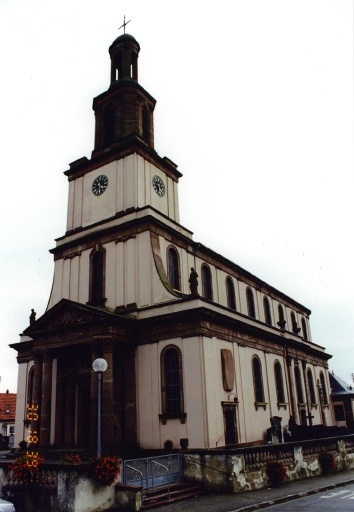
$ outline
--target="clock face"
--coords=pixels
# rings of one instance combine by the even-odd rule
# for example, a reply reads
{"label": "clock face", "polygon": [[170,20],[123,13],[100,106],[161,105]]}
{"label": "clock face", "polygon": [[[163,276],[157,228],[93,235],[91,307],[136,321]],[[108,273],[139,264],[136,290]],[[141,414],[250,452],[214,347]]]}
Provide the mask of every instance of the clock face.
{"label": "clock face", "polygon": [[155,191],[160,197],[164,196],[165,192],[165,187],[164,183],[160,177],[156,175],[155,175],[152,180],[152,184]]}
{"label": "clock face", "polygon": [[102,194],[106,189],[108,185],[108,180],[107,176],[103,175],[100,175],[93,181],[92,186],[92,191],[94,195],[98,196]]}

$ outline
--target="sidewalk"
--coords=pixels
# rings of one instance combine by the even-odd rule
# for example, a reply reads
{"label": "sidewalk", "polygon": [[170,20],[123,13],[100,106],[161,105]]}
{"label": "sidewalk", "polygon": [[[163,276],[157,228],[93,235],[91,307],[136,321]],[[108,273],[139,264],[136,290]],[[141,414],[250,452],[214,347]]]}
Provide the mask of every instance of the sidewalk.
{"label": "sidewalk", "polygon": [[193,512],[249,512],[268,507],[272,505],[300,498],[304,496],[313,494],[354,482],[354,469],[348,471],[340,472],[327,475],[284,483],[279,487],[272,489],[268,488],[237,494],[219,494],[214,493],[201,496],[183,501],[149,509],[161,512],[180,512],[184,511]]}

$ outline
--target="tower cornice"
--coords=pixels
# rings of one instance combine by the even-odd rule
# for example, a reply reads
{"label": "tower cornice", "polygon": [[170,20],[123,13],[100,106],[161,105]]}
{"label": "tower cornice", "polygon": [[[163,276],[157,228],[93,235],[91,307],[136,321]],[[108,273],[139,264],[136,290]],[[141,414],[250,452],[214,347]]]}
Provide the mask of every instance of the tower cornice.
{"label": "tower cornice", "polygon": [[183,176],[177,169],[177,165],[167,157],[160,157],[154,149],[149,146],[139,136],[131,136],[112,144],[110,147],[100,151],[96,151],[91,160],[86,157],[83,157],[71,163],[70,164],[70,169],[64,172],[70,181],[74,180],[84,175],[89,172],[113,161],[118,160],[131,154],[136,153],[155,165],[164,172],[177,183],[179,178]]}

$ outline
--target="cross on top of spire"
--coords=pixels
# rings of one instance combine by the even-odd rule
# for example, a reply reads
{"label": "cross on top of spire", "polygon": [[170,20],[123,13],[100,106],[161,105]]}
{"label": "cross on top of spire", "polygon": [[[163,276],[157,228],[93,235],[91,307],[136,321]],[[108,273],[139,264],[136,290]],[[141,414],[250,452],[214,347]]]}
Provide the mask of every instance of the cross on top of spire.
{"label": "cross on top of spire", "polygon": [[120,30],[123,26],[124,28],[124,35],[125,33],[125,29],[126,25],[131,21],[130,19],[127,23],[125,20],[125,14],[124,17],[124,23],[117,29]]}

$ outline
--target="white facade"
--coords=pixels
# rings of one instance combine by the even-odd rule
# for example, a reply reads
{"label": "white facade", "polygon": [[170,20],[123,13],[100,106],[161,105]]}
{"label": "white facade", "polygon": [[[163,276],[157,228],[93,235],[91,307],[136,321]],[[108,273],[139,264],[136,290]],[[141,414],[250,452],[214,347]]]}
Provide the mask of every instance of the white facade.
{"label": "white facade", "polygon": [[[264,440],[272,416],[281,417],[285,426],[292,415],[296,422],[333,423],[332,411],[328,403],[327,353],[312,341],[308,309],[235,264],[193,240],[191,232],[179,224],[178,181],[181,175],[170,159],[159,157],[153,148],[153,99],[131,76],[111,82],[109,90],[94,100],[96,119],[95,149],[91,160],[84,158],[74,162],[66,172],[69,182],[67,230],[52,250],[55,262],[53,285],[46,313],[24,332],[23,343],[16,344],[20,365],[16,436],[25,435],[23,421],[29,401],[39,407],[38,427],[42,446],[92,446],[95,441],[96,376],[90,368],[94,357],[108,358],[108,372],[104,376],[103,429],[107,445],[139,444],[143,448],[161,448],[168,438],[178,447],[180,439],[188,439],[191,448],[210,448],[227,444],[253,443]],[[139,46],[132,36],[124,35],[112,44],[113,52],[121,52],[130,70],[131,54],[137,56]],[[189,287],[192,267],[200,277],[197,292]],[[106,184],[96,194],[93,187],[101,175]],[[112,64],[119,66],[119,59]]]}

